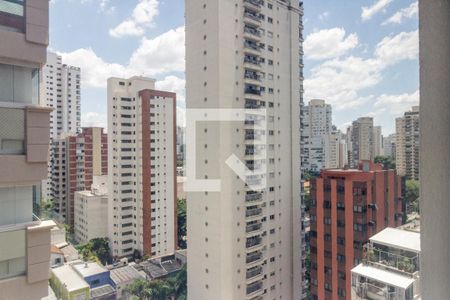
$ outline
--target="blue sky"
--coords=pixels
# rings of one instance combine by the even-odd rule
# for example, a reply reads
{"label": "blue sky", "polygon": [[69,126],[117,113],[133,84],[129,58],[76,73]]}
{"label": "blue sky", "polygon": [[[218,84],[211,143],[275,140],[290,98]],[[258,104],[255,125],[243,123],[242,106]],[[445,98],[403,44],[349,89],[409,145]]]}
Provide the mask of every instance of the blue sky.
{"label": "blue sky", "polygon": [[[383,125],[383,134],[394,133],[394,120],[413,105],[418,104],[419,71],[418,66],[417,1],[411,0],[305,0],[305,33],[305,101],[315,98],[321,98],[333,105],[333,118],[336,125],[342,129],[353,120],[360,116],[374,116],[376,125]],[[82,125],[106,125],[106,78],[110,76],[121,76],[144,75],[158,79],[157,88],[174,91],[179,94],[179,113],[181,117],[184,104],[184,0],[51,0],[50,28],[50,49],[62,54],[64,63],[82,67]]]}

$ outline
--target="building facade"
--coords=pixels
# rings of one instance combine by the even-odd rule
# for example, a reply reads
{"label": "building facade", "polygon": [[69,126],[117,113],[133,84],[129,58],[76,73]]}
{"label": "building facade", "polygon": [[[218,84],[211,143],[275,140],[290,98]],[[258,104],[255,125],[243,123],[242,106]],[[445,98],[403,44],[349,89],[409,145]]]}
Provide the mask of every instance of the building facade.
{"label": "building facade", "polygon": [[108,218],[108,202],[107,175],[102,176],[94,176],[90,190],[81,191],[75,192],[74,203],[74,229],[75,239],[79,244],[84,244],[95,238],[106,238],[108,235],[108,225],[106,221]]}
{"label": "building facade", "polygon": [[382,165],[377,165],[367,161],[360,164],[359,169],[336,169],[322,171],[321,176],[312,181],[311,192],[311,229],[310,236],[311,258],[311,291],[312,299],[351,299],[351,269],[363,260],[363,246],[371,236],[389,226],[394,227],[401,225],[403,208],[402,203],[402,196],[403,186],[402,179],[392,170],[382,170]]}
{"label": "building facade", "polygon": [[176,94],[154,90],[155,80],[139,77],[133,77],[129,79],[112,78],[108,79],[108,127],[111,131],[108,135],[109,159],[108,187],[109,195],[108,221],[109,235],[113,257],[121,257],[138,255],[158,256],[174,252],[177,246],[176,192]]}
{"label": "building facade", "polygon": [[49,136],[50,126],[49,121],[51,110],[45,106],[45,102],[39,95],[39,85],[42,67],[45,63],[48,40],[48,1],[11,1],[7,0],[0,5],[0,156],[0,233],[0,300],[19,299],[40,299],[48,295],[48,285],[50,262],[50,229],[56,225],[53,221],[42,221],[35,216],[33,204],[41,182],[47,174]]}
{"label": "building facade", "polygon": [[395,160],[396,156],[396,136],[395,134],[391,134],[386,137],[383,137],[383,155],[386,156],[387,156]]}
{"label": "building facade", "polygon": [[397,172],[408,179],[419,180],[419,145],[420,141],[419,136],[419,106],[413,106],[411,111],[405,112],[403,117],[396,119],[396,160]]}
{"label": "building facade", "polygon": [[361,160],[372,160],[374,159],[373,126],[373,117],[362,117],[352,122],[351,133],[352,159],[353,158],[352,167],[356,168]]}
{"label": "building facade", "polygon": [[[301,71],[301,22],[303,7],[299,1],[232,1],[214,0],[210,1],[188,0],[186,4],[186,64],[188,124],[190,109],[203,109],[220,114],[219,109],[246,109],[245,121],[227,122],[204,121],[196,123],[197,135],[194,142],[188,133],[186,145],[194,143],[196,148],[195,159],[190,160],[187,148],[187,182],[200,178],[220,179],[220,191],[189,190],[187,195],[188,253],[188,299],[300,299],[302,293],[301,242],[300,131]],[[232,153],[247,166],[239,177],[226,163]],[[193,170],[197,175],[189,176]]]}
{"label": "building facade", "polygon": [[55,213],[61,222],[65,222],[73,227],[74,223],[74,200],[76,191],[83,191],[90,188],[93,182],[93,176],[107,175],[108,169],[108,164],[107,155],[108,150],[107,145],[107,135],[102,128],[96,127],[88,127],[82,129],[82,133],[75,135],[71,135],[54,140],[52,144],[52,182],[51,197],[53,200]]}
{"label": "building facade", "polygon": [[[46,63],[42,70],[40,90],[41,96],[46,105],[53,110],[50,116],[50,138],[51,142],[66,135],[75,135],[81,132],[81,125],[80,121],[81,113],[80,109],[81,101],[80,97],[81,85],[80,81],[81,72],[80,68],[67,65],[62,63],[62,57],[52,52],[48,52]],[[49,162],[48,173],[48,178],[42,182],[42,197],[52,199],[52,166]],[[50,146],[50,155],[53,159],[53,150]]]}
{"label": "building facade", "polygon": [[373,143],[373,156],[375,159],[375,157],[384,155],[383,146],[383,145],[382,126],[374,126],[373,129],[373,139],[372,137]]}
{"label": "building facade", "polygon": [[326,168],[327,159],[333,159],[329,157],[337,154],[335,153],[331,153],[331,149],[326,147],[327,145],[332,146],[329,139],[332,132],[332,110],[331,105],[326,104],[325,100],[314,99],[309,102],[308,106],[304,106],[303,117],[303,127],[302,132],[304,144],[304,151],[305,159],[303,169],[315,172],[320,172],[321,169]]}
{"label": "building facade", "polygon": [[449,126],[450,104],[448,97],[450,93],[450,61],[448,57],[450,50],[450,37],[448,33],[450,26],[450,2],[445,0],[437,0],[433,1],[419,1],[420,70],[420,181],[421,245],[421,267],[422,299],[443,299],[448,298],[450,282],[450,233],[450,202],[447,197],[450,193],[450,161],[448,157],[450,150],[450,130]]}

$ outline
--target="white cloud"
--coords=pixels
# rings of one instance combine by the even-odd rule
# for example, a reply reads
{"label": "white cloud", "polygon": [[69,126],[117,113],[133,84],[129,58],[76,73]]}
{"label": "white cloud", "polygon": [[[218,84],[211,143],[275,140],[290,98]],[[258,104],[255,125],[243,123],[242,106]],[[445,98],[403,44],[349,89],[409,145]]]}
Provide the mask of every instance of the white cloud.
{"label": "white cloud", "polygon": [[346,31],[342,28],[332,28],[330,29],[326,29],[315,32],[308,35],[305,40],[304,45],[305,54],[307,58],[317,60],[333,58],[338,57],[344,54],[348,51],[358,46],[358,38],[357,34],[353,33],[346,36]]}
{"label": "white cloud", "polygon": [[[144,38],[139,46],[132,55],[127,65],[106,62],[100,57],[90,48],[83,48],[67,53],[57,53],[63,56],[64,63],[80,67],[82,71],[82,85],[88,87],[105,87],[107,78],[115,76],[120,77],[128,77],[136,75],[145,76],[155,76],[184,71],[184,58],[185,54],[184,39],[184,27],[180,27],[174,30],[171,30],[153,39]],[[169,77],[164,80],[173,82],[172,87],[178,87],[180,83]]]}
{"label": "white cloud", "polygon": [[362,20],[365,21],[370,20],[373,16],[381,11],[384,11],[385,9],[393,0],[376,0],[376,1],[372,6],[366,7],[362,7],[362,11],[361,16]]}
{"label": "white cloud", "polygon": [[417,1],[412,3],[407,7],[402,9],[397,12],[384,22],[383,21],[382,25],[392,24],[393,23],[397,24],[401,24],[404,19],[412,18],[417,16],[418,14],[418,3]]}
{"label": "white cloud", "polygon": [[169,31],[153,39],[143,38],[139,47],[132,55],[130,61],[130,67],[137,72],[153,76],[158,74],[172,72],[183,72],[185,68],[185,30],[183,26]]}
{"label": "white cloud", "polygon": [[410,109],[412,106],[419,105],[420,94],[418,89],[416,91],[410,94],[406,93],[398,95],[391,95],[383,94],[378,97],[374,105],[375,108],[382,109],[388,107],[390,114],[395,115],[399,115]]}
{"label": "white cloud", "polygon": [[418,30],[410,32],[402,32],[394,36],[390,36],[386,37],[377,45],[375,53],[382,63],[386,65],[391,65],[396,63],[402,60],[410,60],[418,58],[419,48],[419,43]]}
{"label": "white cloud", "polygon": [[375,101],[375,97],[371,95],[363,97],[361,94],[365,89],[375,87],[383,78],[383,71],[388,67],[404,60],[417,58],[418,52],[418,44],[417,31],[411,32],[402,32],[397,35],[384,38],[376,47],[373,58],[364,58],[352,56],[341,58],[336,58],[324,62],[314,67],[311,71],[311,73],[304,82],[305,90],[305,99],[309,100],[315,98],[325,99],[338,110],[353,108]]}
{"label": "white cloud", "polygon": [[319,20],[322,21],[326,21],[329,17],[329,12],[327,11],[324,12],[319,15]]}
{"label": "white cloud", "polygon": [[140,0],[134,9],[131,17],[125,20],[114,28],[109,31],[109,34],[113,37],[118,38],[126,36],[140,36],[144,34],[147,27],[154,26],[153,19],[157,16],[159,12],[158,8],[159,4],[158,0]]}
{"label": "white cloud", "polygon": [[88,112],[86,113],[81,115],[81,123],[82,127],[101,127],[106,129],[107,127],[107,118],[106,114],[102,114],[95,112]]}
{"label": "white cloud", "polygon": [[172,92],[175,92],[177,95],[177,101],[181,102],[185,102],[185,80],[181,78],[171,75],[166,77],[162,80],[158,80],[156,83],[156,88],[160,90]]}

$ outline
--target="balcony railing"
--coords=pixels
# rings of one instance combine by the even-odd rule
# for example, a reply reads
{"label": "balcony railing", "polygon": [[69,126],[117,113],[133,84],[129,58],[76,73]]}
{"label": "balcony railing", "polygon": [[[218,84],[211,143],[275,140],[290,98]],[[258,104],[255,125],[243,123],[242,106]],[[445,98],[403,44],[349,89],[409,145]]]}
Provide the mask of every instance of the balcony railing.
{"label": "balcony railing", "polygon": [[262,267],[258,266],[259,267],[250,268],[252,269],[247,270],[246,275],[246,279],[250,279],[262,274]]}
{"label": "balcony railing", "polygon": [[246,248],[250,248],[260,245],[262,241],[262,238],[258,236],[256,237],[252,237],[247,239],[246,244]]}
{"label": "balcony railing", "polygon": [[260,215],[262,212],[262,208],[256,208],[252,209],[248,209],[246,212],[246,217],[250,217]]}
{"label": "balcony railing", "polygon": [[261,64],[257,59],[251,58],[246,56],[244,59],[244,63],[248,63],[253,65],[260,66]]}
{"label": "balcony railing", "polygon": [[263,6],[263,1],[259,0],[244,0],[244,3],[250,4],[256,8],[259,8],[257,9],[261,8],[262,4]]}
{"label": "balcony railing", "polygon": [[262,228],[262,224],[260,223],[254,223],[256,224],[251,224],[246,226],[246,233],[249,233],[260,230]]}
{"label": "balcony railing", "polygon": [[246,290],[247,294],[248,295],[252,294],[262,289],[263,287],[263,283],[261,282],[256,282],[248,285]]}
{"label": "balcony railing", "polygon": [[245,198],[245,200],[249,202],[261,200],[262,198],[262,194],[260,193],[254,193],[252,194],[247,194]]}
{"label": "balcony railing", "polygon": [[244,47],[259,52],[261,51],[261,49],[256,43],[252,42],[246,40],[244,43]]}
{"label": "balcony railing", "polygon": [[385,251],[374,247],[370,244],[364,246],[365,250],[365,263],[375,263],[379,266],[383,266],[392,270],[393,271],[397,271],[402,273],[413,274],[419,270],[420,263],[418,255],[414,255],[409,257],[390,252]]}
{"label": "balcony railing", "polygon": [[244,27],[244,32],[248,33],[257,37],[260,37],[261,35],[260,31],[251,27],[247,26]]}
{"label": "balcony railing", "polygon": [[261,19],[257,13],[251,12],[251,11],[246,9],[244,12],[244,17],[250,18],[251,19],[259,23],[261,23]]}
{"label": "balcony railing", "polygon": [[262,257],[262,253],[260,252],[256,252],[258,253],[255,253],[247,255],[246,259],[246,263],[249,264],[257,261],[261,259]]}

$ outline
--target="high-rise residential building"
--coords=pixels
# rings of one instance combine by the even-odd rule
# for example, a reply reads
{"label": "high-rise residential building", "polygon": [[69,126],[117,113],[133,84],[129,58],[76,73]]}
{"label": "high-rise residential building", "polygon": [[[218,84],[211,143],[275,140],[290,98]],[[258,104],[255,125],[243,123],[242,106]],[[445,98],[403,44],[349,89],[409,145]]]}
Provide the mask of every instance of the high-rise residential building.
{"label": "high-rise residential building", "polygon": [[448,56],[450,52],[450,35],[448,34],[450,26],[450,2],[446,0],[437,0],[433,1],[419,1],[420,69],[420,195],[421,231],[421,277],[422,299],[445,299],[449,297],[450,275],[450,203],[449,199],[450,191],[449,179],[450,175],[450,130],[449,126],[450,106],[450,60]]}
{"label": "high-rise residential building", "polygon": [[402,219],[402,200],[403,182],[400,176],[396,175],[395,170],[382,170],[383,166],[367,161],[362,161],[357,169],[332,169],[322,171],[320,176],[312,181],[311,192],[311,229],[310,236],[311,258],[311,291],[312,299],[351,299],[351,269],[363,260],[363,246],[371,236],[389,226],[394,227],[401,225]]}
{"label": "high-rise residential building", "polygon": [[[330,156],[330,149],[325,150],[325,144],[330,141],[328,135],[332,133],[332,110],[331,105],[325,103],[325,100],[314,99],[309,102],[308,106],[304,106],[303,119],[303,126],[302,133],[304,141],[304,152],[305,154],[304,169],[317,172],[326,167],[326,151]],[[336,155],[334,152],[332,155]]]}
{"label": "high-rise residential building", "polygon": [[[191,162],[199,179],[220,179],[220,191],[188,191],[187,200],[188,210],[188,299],[300,299],[302,290],[301,264],[300,110],[301,92],[301,59],[300,36],[303,7],[299,1],[271,1],[249,0],[233,1],[213,0],[209,1],[187,0],[186,5],[186,40],[187,120],[189,125],[189,109],[209,109],[200,115],[216,112],[220,115],[220,109],[248,109],[244,114],[246,120],[227,122],[201,121],[196,124],[197,131],[195,160],[190,162],[190,152],[187,148],[187,182],[196,179],[189,176]],[[247,165],[240,177],[225,163],[232,153]],[[192,137],[187,133],[187,146]],[[262,112],[251,108],[264,108]]]}
{"label": "high-rise residential building", "polygon": [[51,198],[53,199],[54,211],[59,220],[73,226],[74,224],[74,197],[76,191],[83,191],[90,188],[93,182],[93,176],[107,175],[108,169],[108,157],[107,134],[103,132],[103,128],[95,127],[83,128],[81,133],[77,135],[71,135],[55,139],[52,144],[53,151],[51,165],[52,163]]}
{"label": "high-rise residential building", "polygon": [[77,191],[74,198],[74,233],[75,239],[79,244],[84,244],[95,238],[106,238],[108,235],[108,225],[107,221],[108,217],[108,200],[107,175],[101,176],[93,176],[93,182],[89,190]]}
{"label": "high-rise residential building", "polygon": [[49,151],[49,121],[51,110],[45,106],[45,102],[39,95],[39,82],[41,67],[45,64],[48,41],[48,1],[15,1],[7,0],[1,2],[0,7],[0,168],[0,245],[0,300],[19,299],[40,299],[47,296],[50,262],[50,229],[56,225],[53,221],[41,221],[34,215],[33,204],[40,182],[46,177]]}
{"label": "high-rise residential building", "polygon": [[324,157],[325,161],[324,164],[324,168],[328,169],[331,168],[343,168],[348,165],[348,161],[347,144],[342,134],[339,130],[323,136],[324,142]]}
{"label": "high-rise residential building", "polygon": [[383,137],[383,155],[395,159],[396,155],[396,136],[395,134],[391,134],[386,137]]}
{"label": "high-rise residential building", "polygon": [[[81,114],[80,109],[80,84],[80,68],[67,65],[62,63],[62,57],[52,52],[48,52],[46,63],[42,70],[40,90],[41,96],[47,107],[53,108],[50,118],[50,137],[51,143],[56,139],[69,135],[75,135],[81,132],[80,118]],[[52,166],[49,162],[47,179],[42,182],[42,197],[52,199]],[[53,148],[50,146],[50,153],[51,161],[53,157]]]}
{"label": "high-rise residential building", "polygon": [[109,204],[108,211],[108,233],[113,257],[127,257],[135,255],[161,256],[175,251],[177,246],[176,193],[176,94],[155,90],[155,80],[141,77],[133,77],[129,79],[113,78],[108,78],[108,160],[109,164],[108,181]]}
{"label": "high-rise residential building", "polygon": [[373,126],[373,117],[362,117],[352,122],[351,136],[352,156],[353,161],[352,164],[353,167],[357,167],[360,161],[365,160],[374,160]]}
{"label": "high-rise residential building", "polygon": [[409,111],[404,113],[404,116],[396,119],[396,160],[397,172],[408,179],[419,180],[419,106],[415,106]]}
{"label": "high-rise residential building", "polygon": [[382,156],[384,153],[383,148],[383,144],[382,127],[380,126],[374,126],[373,129],[373,135],[372,139],[373,143],[373,158],[377,157],[378,156]]}
{"label": "high-rise residential building", "polygon": [[420,272],[420,234],[418,231],[401,228],[394,228],[388,227],[370,238],[368,243],[364,247],[364,257],[361,263],[352,269],[352,291],[351,300],[378,299],[421,299]]}

